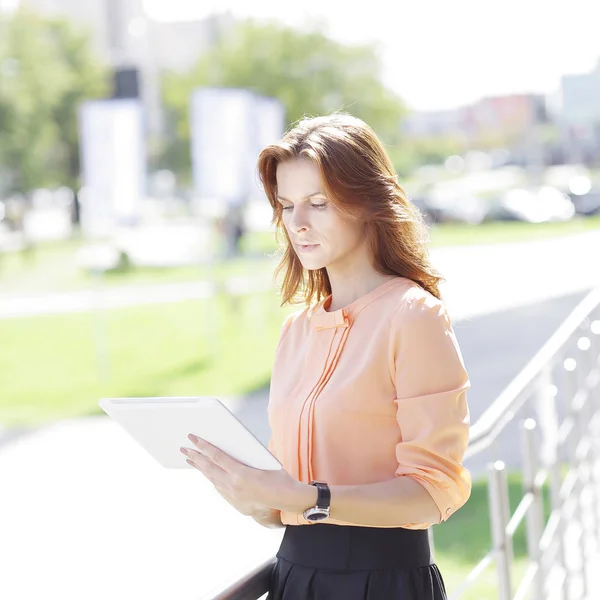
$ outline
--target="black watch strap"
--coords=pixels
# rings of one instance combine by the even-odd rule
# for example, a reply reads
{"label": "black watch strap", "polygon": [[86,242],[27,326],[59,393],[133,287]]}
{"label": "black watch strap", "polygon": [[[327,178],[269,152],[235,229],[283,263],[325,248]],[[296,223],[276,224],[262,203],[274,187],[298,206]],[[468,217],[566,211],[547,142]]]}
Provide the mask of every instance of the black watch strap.
{"label": "black watch strap", "polygon": [[317,481],[313,481],[309,484],[317,487],[318,493],[316,508],[329,509],[331,500],[331,494],[330,489],[327,483]]}

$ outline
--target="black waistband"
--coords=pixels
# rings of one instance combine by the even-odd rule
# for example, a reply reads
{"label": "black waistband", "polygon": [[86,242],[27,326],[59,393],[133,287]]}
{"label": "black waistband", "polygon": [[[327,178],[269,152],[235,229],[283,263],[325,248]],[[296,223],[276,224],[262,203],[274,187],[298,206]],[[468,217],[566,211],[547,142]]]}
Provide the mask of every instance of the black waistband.
{"label": "black waistband", "polygon": [[287,525],[277,556],[289,562],[313,568],[340,569],[379,569],[410,568],[430,565],[434,563],[431,553],[427,530],[412,530],[400,528],[376,528],[323,524],[293,526]]}

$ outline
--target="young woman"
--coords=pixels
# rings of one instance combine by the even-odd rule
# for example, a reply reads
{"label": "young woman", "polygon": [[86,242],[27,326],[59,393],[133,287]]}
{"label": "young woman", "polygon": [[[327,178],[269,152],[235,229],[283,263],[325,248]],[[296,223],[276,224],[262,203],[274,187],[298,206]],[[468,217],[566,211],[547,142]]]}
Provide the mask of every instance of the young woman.
{"label": "young woman", "polygon": [[349,115],[337,114],[302,120],[277,143],[265,148],[259,158],[259,173],[274,212],[274,221],[285,234],[286,247],[279,269],[283,274],[283,303],[302,301],[307,305],[284,320],[273,368],[268,412],[272,435],[269,448],[285,467],[279,471],[259,471],[243,465],[199,439],[195,450],[187,450],[188,460],[208,477],[227,501],[265,526],[286,527],[271,580],[269,600],[446,600],[443,580],[430,552],[427,528],[448,519],[471,495],[471,477],[461,463],[469,439],[468,377],[452,326],[437,287],[441,279],[428,262],[424,221],[403,191],[381,141],[366,123]]}

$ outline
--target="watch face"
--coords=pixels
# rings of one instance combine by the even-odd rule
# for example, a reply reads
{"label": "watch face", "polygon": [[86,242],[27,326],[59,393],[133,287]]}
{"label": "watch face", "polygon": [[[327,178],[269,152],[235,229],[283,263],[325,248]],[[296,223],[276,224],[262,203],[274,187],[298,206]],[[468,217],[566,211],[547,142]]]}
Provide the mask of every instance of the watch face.
{"label": "watch face", "polygon": [[309,521],[319,521],[327,519],[329,517],[329,513],[325,511],[321,512],[322,511],[315,512],[317,511],[308,514],[305,518]]}

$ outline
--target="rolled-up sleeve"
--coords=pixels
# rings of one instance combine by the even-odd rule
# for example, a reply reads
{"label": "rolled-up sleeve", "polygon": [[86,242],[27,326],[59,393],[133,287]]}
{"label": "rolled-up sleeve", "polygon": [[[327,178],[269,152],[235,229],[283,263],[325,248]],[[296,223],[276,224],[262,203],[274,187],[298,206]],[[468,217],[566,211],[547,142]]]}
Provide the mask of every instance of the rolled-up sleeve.
{"label": "rolled-up sleeve", "polygon": [[396,446],[397,476],[408,476],[419,482],[433,498],[440,512],[438,523],[446,520],[469,500],[472,485],[470,472],[461,464],[468,444],[470,419],[466,393],[471,385],[450,319],[443,303],[434,297],[422,291],[403,303],[396,313],[391,330],[391,365],[396,391],[397,419],[402,439]]}

